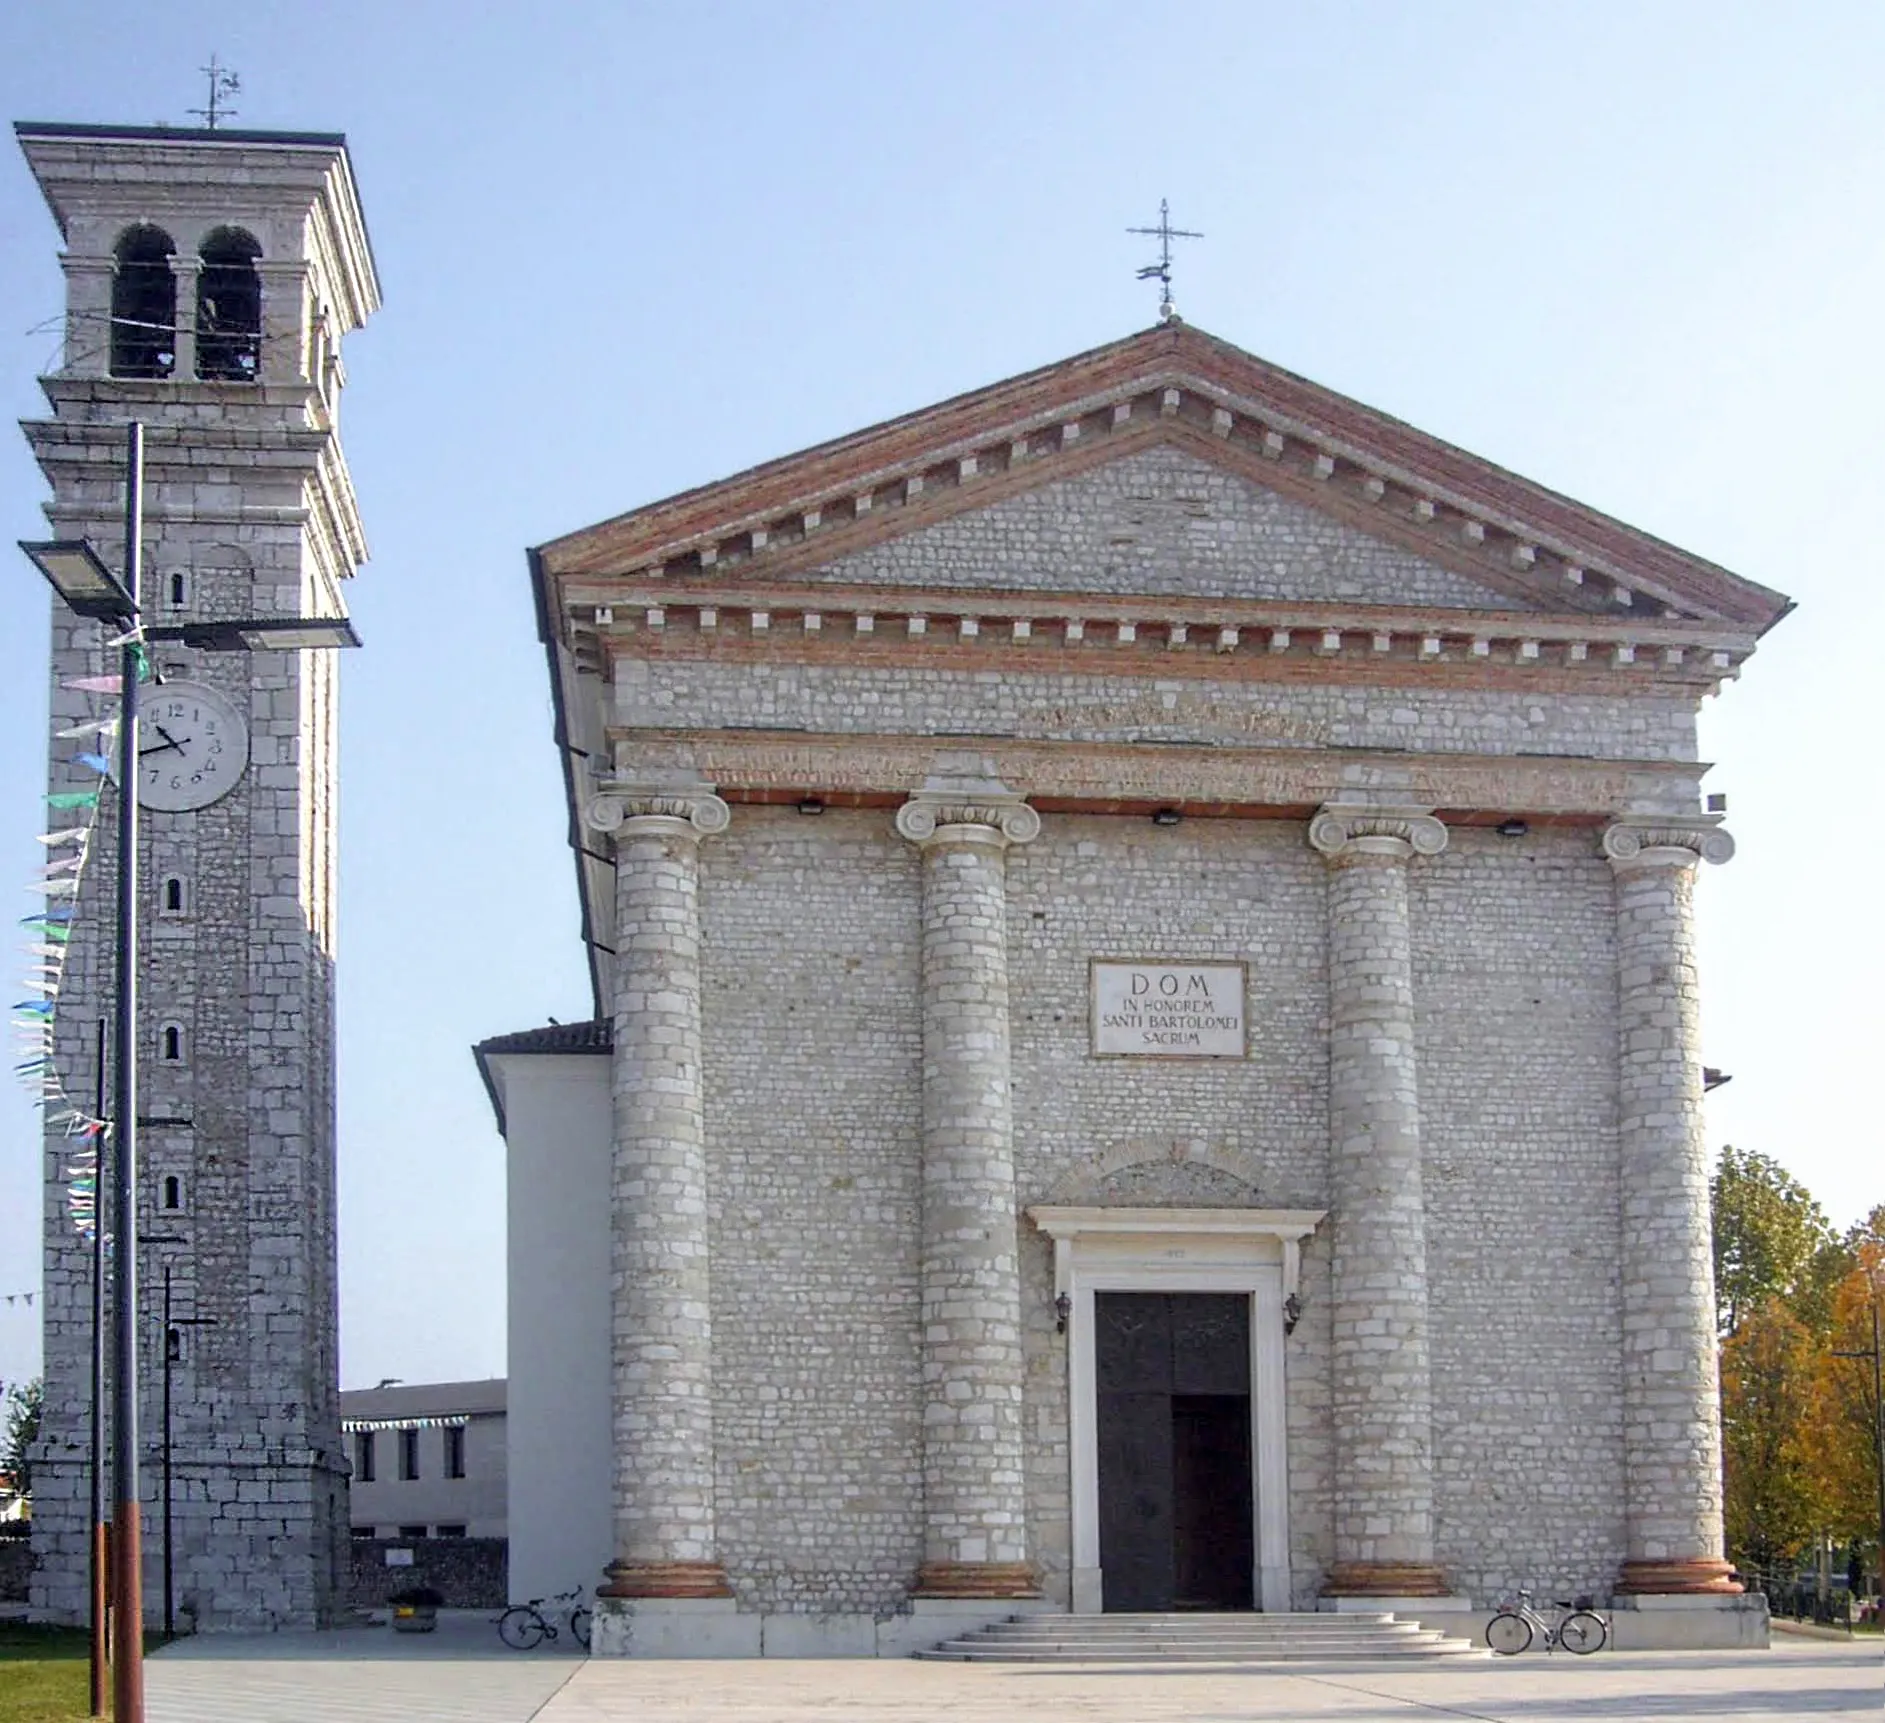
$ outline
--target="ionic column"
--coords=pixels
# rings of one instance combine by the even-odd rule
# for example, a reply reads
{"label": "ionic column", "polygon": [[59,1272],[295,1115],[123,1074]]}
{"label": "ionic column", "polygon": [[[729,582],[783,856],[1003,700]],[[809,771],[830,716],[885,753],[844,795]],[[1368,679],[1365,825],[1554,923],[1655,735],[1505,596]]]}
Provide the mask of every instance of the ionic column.
{"label": "ionic column", "polygon": [[1697,859],[1724,863],[1734,852],[1733,839],[1712,821],[1626,818],[1606,829],[1601,843],[1615,874],[1618,920],[1620,1058],[1619,1111],[1626,1554],[1617,1589],[1637,1593],[1727,1593],[1741,1590],[1723,1556],[1720,1433],[1708,1167],[1703,1133],[1698,990],[1692,926],[1692,890]]}
{"label": "ionic column", "polygon": [[717,796],[704,792],[673,794],[603,793],[586,810],[589,826],[614,838],[616,861],[612,1071],[613,1126],[612,1203],[614,1509],[616,1554],[599,1595],[622,1598],[721,1597],[731,1595],[716,1551],[707,1171],[702,1109],[698,878],[698,841],[727,827],[730,810]]}
{"label": "ionic column", "polygon": [[1330,805],[1311,822],[1308,840],[1329,861],[1330,1070],[1333,1310],[1331,1405],[1335,1445],[1335,1558],[1324,1591],[1335,1597],[1442,1596],[1446,1588],[1435,1558],[1432,1418],[1422,1181],[1408,903],[1408,861],[1444,850],[1447,828],[1426,810]]}
{"label": "ionic column", "polygon": [[923,1108],[920,1288],[924,1406],[925,1546],[914,1594],[929,1597],[1018,1597],[1038,1594],[1027,1548],[1022,1422],[1023,1386],[1018,1230],[1013,1158],[1005,926],[1005,850],[1039,834],[1040,817],[1016,797],[952,798],[924,793],[900,808],[895,826],[923,852]]}

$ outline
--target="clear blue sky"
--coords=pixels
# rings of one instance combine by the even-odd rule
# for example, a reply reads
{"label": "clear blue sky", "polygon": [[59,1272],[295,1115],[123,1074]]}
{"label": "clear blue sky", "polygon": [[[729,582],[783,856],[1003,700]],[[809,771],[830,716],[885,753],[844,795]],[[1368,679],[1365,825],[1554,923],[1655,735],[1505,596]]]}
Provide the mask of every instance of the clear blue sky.
{"label": "clear blue sky", "polygon": [[[240,125],[348,133],[385,288],[386,308],[350,345],[345,437],[374,555],[350,596],[367,648],[345,664],[341,999],[343,1381],[476,1376],[503,1370],[502,1153],[467,1049],[482,1036],[588,1012],[546,685],[526,591],[525,547],[690,485],[1119,336],[1153,320],[1154,295],[1132,278],[1161,195],[1208,240],[1185,248],[1178,300],[1190,321],[1795,596],[1802,604],[1704,720],[1742,855],[1705,883],[1708,1057],[1736,1079],[1709,1100],[1711,1136],[1777,1155],[1845,1222],[1885,1196],[1874,1116],[1885,920],[1875,882],[1885,832],[1873,755],[1884,604],[1874,534],[1884,358],[1884,8],[1871,4],[1183,3],[493,5],[61,2],[0,17],[3,117],[187,125],[210,51],[241,71]],[[46,598],[20,561],[0,585],[0,888],[40,862]],[[0,146],[0,389],[9,418],[35,413],[61,295],[54,229],[10,140]],[[37,1287],[40,1147],[32,1112],[0,1094],[0,1295]],[[39,532],[44,485],[21,439],[0,431],[0,543]],[[0,1303],[0,1379],[35,1366],[37,1313]]]}

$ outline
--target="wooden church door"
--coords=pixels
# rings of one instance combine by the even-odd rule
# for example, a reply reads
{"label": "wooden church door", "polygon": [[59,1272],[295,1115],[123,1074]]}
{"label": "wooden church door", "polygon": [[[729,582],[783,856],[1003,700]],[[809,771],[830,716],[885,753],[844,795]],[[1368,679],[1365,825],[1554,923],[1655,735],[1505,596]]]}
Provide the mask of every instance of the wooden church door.
{"label": "wooden church door", "polygon": [[1251,1472],[1249,1297],[1237,1294],[1102,1292],[1095,1295],[1095,1343],[1101,1564],[1104,1608],[1109,1611],[1230,1610],[1253,1607],[1253,1498]]}

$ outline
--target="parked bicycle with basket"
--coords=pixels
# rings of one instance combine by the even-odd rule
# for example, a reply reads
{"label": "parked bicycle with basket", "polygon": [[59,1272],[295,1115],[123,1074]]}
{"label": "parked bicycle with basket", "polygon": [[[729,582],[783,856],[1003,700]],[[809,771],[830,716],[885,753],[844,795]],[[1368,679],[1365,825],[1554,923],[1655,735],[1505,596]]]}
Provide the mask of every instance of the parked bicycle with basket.
{"label": "parked bicycle with basket", "polygon": [[525,1650],[559,1637],[559,1620],[578,1646],[586,1651],[590,1644],[591,1611],[586,1603],[584,1590],[580,1586],[550,1598],[538,1598],[507,1608],[495,1621],[504,1644],[514,1649]]}
{"label": "parked bicycle with basket", "polygon": [[1608,1639],[1608,1626],[1592,1607],[1593,1599],[1586,1594],[1571,1600],[1555,1600],[1551,1606],[1557,1613],[1548,1621],[1532,1604],[1533,1592],[1520,1589],[1515,1602],[1502,1603],[1488,1623],[1485,1639],[1495,1654],[1513,1656],[1532,1646],[1535,1637],[1541,1637],[1548,1653],[1560,1647],[1577,1655],[1587,1655],[1601,1649]]}

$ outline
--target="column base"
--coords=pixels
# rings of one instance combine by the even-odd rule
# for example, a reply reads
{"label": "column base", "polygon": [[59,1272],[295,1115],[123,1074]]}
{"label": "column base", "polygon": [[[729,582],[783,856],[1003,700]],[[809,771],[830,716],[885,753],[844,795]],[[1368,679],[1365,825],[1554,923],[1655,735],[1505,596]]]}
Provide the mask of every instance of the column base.
{"label": "column base", "polygon": [[590,1656],[597,1658],[679,1659],[757,1658],[763,1654],[763,1618],[757,1614],[741,1613],[732,1597],[610,1597],[599,1594],[591,1630]]}
{"label": "column base", "polygon": [[1744,1589],[1731,1564],[1725,1560],[1709,1558],[1685,1560],[1626,1560],[1621,1567],[1616,1591],[1620,1594],[1683,1595],[1728,1595],[1741,1593]]}
{"label": "column base", "polygon": [[733,1596],[723,1565],[715,1562],[617,1560],[605,1568],[605,1583],[597,1590],[597,1597],[633,1599],[667,1598],[677,1599],[725,1598]]}
{"label": "column base", "polygon": [[1322,1587],[1322,1596],[1329,1598],[1411,1598],[1448,1596],[1448,1590],[1442,1569],[1434,1564],[1357,1562],[1335,1564]]}
{"label": "column base", "polygon": [[1027,1563],[927,1562],[920,1568],[910,1595],[914,1598],[951,1599],[1038,1598],[1042,1593],[1033,1567]]}

